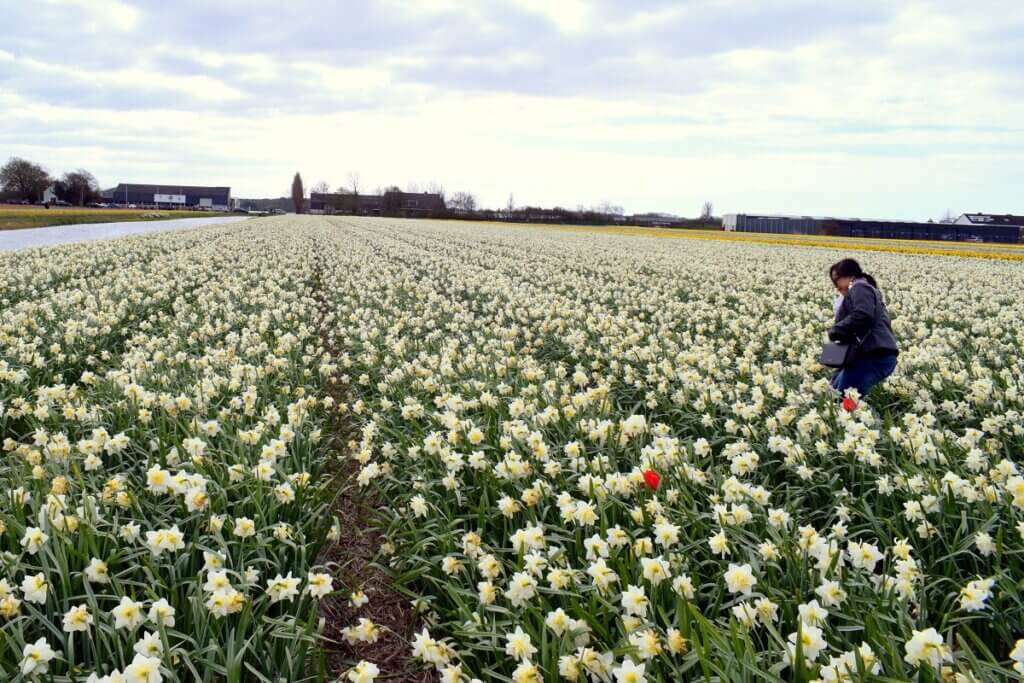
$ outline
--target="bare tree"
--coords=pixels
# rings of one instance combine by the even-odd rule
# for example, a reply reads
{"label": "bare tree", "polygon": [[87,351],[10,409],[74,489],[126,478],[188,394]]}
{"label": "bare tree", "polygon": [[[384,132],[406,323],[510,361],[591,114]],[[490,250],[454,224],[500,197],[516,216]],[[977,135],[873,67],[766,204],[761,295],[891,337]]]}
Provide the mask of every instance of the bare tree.
{"label": "bare tree", "polygon": [[599,204],[591,208],[591,210],[597,213],[608,216],[619,216],[624,214],[624,210],[622,206],[614,205],[607,201],[604,201]]}
{"label": "bare tree", "polygon": [[702,207],[702,211],[700,217],[703,220],[711,220],[713,217],[713,205],[711,201],[705,201]]}
{"label": "bare tree", "polygon": [[360,180],[360,175],[358,171],[350,171],[348,175],[348,179],[352,194],[357,195],[359,194]]}
{"label": "bare tree", "polygon": [[406,186],[406,193],[419,193],[420,189],[419,184],[414,181],[409,181]]}
{"label": "bare tree", "polygon": [[475,197],[472,193],[464,192],[456,192],[447,203],[452,209],[471,212],[476,210],[477,206],[477,201]]}
{"label": "bare tree", "polygon": [[942,217],[939,221],[939,223],[946,224],[951,224],[955,223],[957,217],[953,215],[951,210],[947,209]]}
{"label": "bare tree", "polygon": [[300,175],[297,171],[293,179],[291,191],[291,196],[295,212],[295,213],[300,214],[304,212],[304,194],[303,183]]}
{"label": "bare tree", "polygon": [[51,182],[51,178],[48,172],[40,165],[18,157],[12,157],[0,170],[0,183],[5,191],[16,193],[21,199],[32,201],[39,200]]}
{"label": "bare tree", "polygon": [[435,194],[439,195],[443,202],[445,199],[445,189],[443,185],[436,181],[432,181],[427,184],[426,190],[428,193]]}
{"label": "bare tree", "polygon": [[99,185],[95,177],[88,171],[84,169],[79,169],[75,171],[65,173],[60,184],[63,196],[59,198],[81,207],[98,197],[100,193]]}
{"label": "bare tree", "polygon": [[508,217],[512,216],[515,209],[515,205],[514,194],[510,193],[507,201],[506,208],[506,212]]}
{"label": "bare tree", "polygon": [[330,193],[330,186],[328,182],[322,180],[312,186],[310,191],[312,195],[314,193],[321,194],[326,194]]}

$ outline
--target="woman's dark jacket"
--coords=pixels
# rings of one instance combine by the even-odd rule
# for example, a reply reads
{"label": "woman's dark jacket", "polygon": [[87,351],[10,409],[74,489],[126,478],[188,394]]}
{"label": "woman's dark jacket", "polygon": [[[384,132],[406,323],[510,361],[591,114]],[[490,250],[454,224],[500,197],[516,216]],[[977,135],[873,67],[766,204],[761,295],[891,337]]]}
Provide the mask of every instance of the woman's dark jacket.
{"label": "woman's dark jacket", "polygon": [[892,328],[890,318],[879,291],[867,282],[862,280],[851,285],[843,299],[836,314],[836,322],[827,334],[831,340],[855,345],[851,352],[851,359],[872,358],[898,354],[898,346]]}

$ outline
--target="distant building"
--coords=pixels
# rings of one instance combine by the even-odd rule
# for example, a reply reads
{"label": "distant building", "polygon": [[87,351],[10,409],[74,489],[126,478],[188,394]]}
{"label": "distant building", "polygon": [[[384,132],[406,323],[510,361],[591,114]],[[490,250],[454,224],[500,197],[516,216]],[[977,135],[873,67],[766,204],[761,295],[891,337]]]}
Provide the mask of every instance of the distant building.
{"label": "distant building", "polygon": [[230,187],[217,187],[139,184],[120,183],[117,187],[102,192],[104,202],[122,205],[134,205],[142,207],[162,209],[194,208],[224,211],[230,210],[232,206]]}
{"label": "distant building", "polygon": [[824,221],[837,220],[829,218],[806,216],[777,215],[725,214],[723,218],[723,229],[728,231],[760,232],[786,234],[822,234],[822,225]]}
{"label": "distant building", "polygon": [[561,214],[551,211],[546,211],[542,209],[528,209],[518,213],[515,217],[520,218],[527,222],[544,223],[554,223],[559,222],[564,218]]}
{"label": "distant building", "polygon": [[316,213],[339,214],[378,216],[382,215],[383,209],[382,195],[360,195],[345,193],[311,193],[309,203],[310,211]]}
{"label": "distant building", "polygon": [[958,225],[995,226],[1011,226],[1024,227],[1024,216],[1019,215],[1007,214],[964,213],[954,222]]}
{"label": "distant building", "polygon": [[446,208],[444,200],[440,194],[428,193],[413,193],[395,191],[377,195],[365,195],[330,193],[310,193],[309,211],[319,213],[376,216],[427,217],[444,215]]}
{"label": "distant building", "polygon": [[42,197],[42,201],[45,203],[54,203],[58,198],[56,193],[56,189],[55,184],[50,184],[44,191]]}
{"label": "distant building", "polygon": [[629,218],[629,223],[647,227],[668,227],[676,225],[680,222],[679,217],[672,214],[653,212],[634,214]]}
{"label": "distant building", "polygon": [[739,214],[728,214],[723,217],[723,228],[728,231],[786,234],[820,235],[890,239],[1016,243],[1021,241],[1024,230],[1019,226],[1010,224],[966,223],[925,223],[901,221],[864,220],[853,218]]}

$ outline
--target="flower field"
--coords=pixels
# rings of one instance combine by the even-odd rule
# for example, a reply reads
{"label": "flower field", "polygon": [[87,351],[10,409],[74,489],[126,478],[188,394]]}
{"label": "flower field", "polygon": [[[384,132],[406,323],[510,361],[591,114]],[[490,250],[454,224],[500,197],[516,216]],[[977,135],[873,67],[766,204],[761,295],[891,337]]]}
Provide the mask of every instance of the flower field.
{"label": "flower field", "polygon": [[[422,629],[409,635],[411,656],[445,681],[838,681],[867,680],[1004,681],[1024,675],[1024,474],[1017,464],[1024,449],[1024,268],[1008,261],[873,252],[859,257],[882,287],[903,352],[896,373],[870,397],[841,406],[829,392],[827,372],[814,361],[833,310],[827,266],[848,252],[817,248],[411,221],[364,220],[305,216],[6,255],[0,273],[0,523],[0,668],[5,680],[184,681],[325,680],[317,601],[360,589],[342,585],[320,551],[344,534],[330,515],[338,460],[354,463],[354,488],[386,504],[377,515],[387,537],[379,556],[420,613]],[[384,663],[352,662],[342,680],[385,680]],[[378,628],[366,619],[345,631],[352,642],[373,641]],[[351,431],[338,441],[329,427],[340,418]]]}
{"label": "flower field", "polygon": [[31,679],[128,681],[299,680],[315,672],[316,599],[332,588],[327,568],[316,568],[312,562],[331,531],[322,424],[331,404],[321,390],[324,366],[313,278],[317,249],[313,239],[292,243],[270,228],[257,233],[223,230],[172,234],[24,252],[5,256],[0,294],[0,429],[3,434],[0,595],[0,668],[3,680]]}

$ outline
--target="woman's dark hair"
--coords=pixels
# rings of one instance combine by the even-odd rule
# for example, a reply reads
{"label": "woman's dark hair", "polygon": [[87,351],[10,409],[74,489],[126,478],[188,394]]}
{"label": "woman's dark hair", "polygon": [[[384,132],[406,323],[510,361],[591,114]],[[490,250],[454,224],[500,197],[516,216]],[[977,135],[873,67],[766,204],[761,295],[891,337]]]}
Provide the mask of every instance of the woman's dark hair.
{"label": "woman's dark hair", "polygon": [[834,281],[841,277],[846,277],[863,278],[873,287],[878,289],[877,283],[874,277],[864,272],[858,262],[850,257],[839,261],[832,265],[829,270],[830,278]]}

